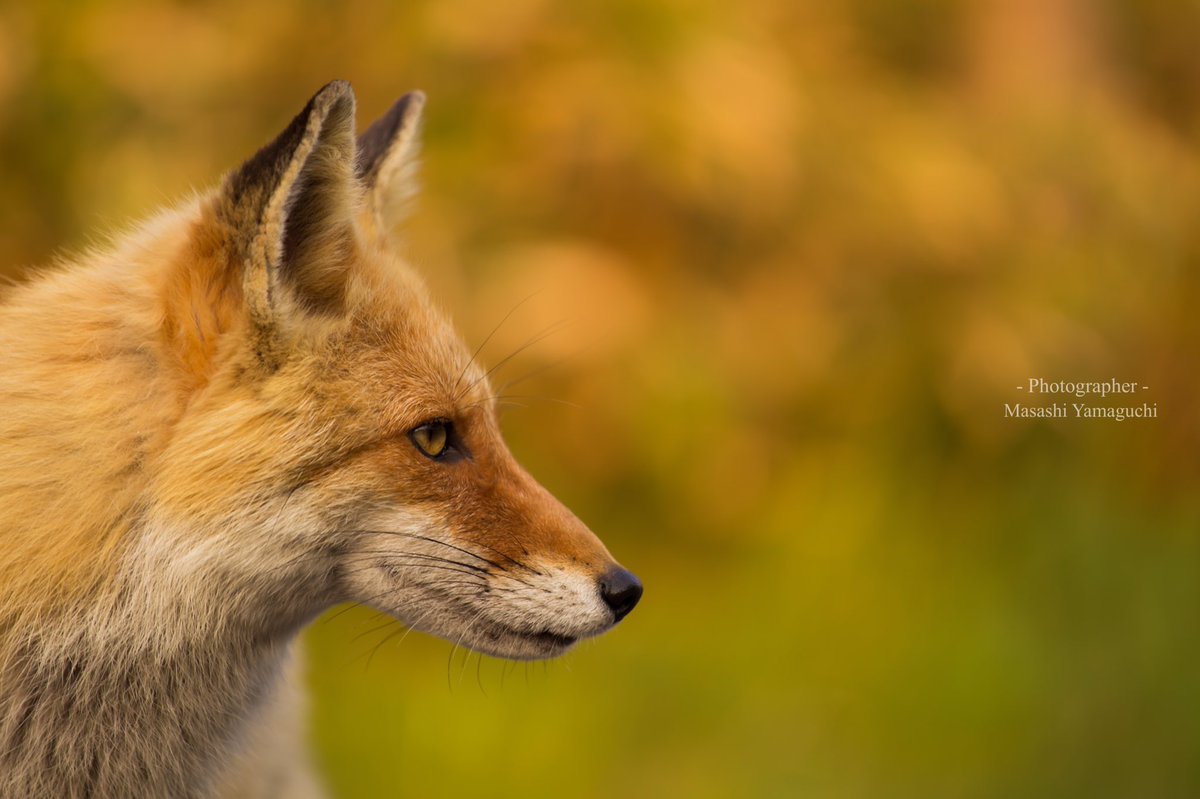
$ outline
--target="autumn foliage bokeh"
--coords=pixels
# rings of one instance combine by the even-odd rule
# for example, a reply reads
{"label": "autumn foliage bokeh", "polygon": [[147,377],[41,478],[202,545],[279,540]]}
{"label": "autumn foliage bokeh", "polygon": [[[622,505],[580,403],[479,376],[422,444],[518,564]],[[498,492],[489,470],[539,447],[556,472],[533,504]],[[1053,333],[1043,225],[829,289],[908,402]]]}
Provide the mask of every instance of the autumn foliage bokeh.
{"label": "autumn foliage bokeh", "polygon": [[[407,250],[473,346],[507,316],[480,355],[498,370],[510,402],[503,421],[517,458],[586,520],[647,584],[644,603],[616,632],[554,664],[516,667],[464,653],[357,609],[319,622],[309,636],[313,740],[335,796],[478,796],[1180,797],[1200,795],[1200,239],[1200,8],[1185,2],[949,0],[605,0],[98,3],[0,3],[0,272],[15,277],[96,243],[162,204],[209,185],[264,143],[330,78],[352,80],[363,126],[411,87],[429,94],[421,197],[404,232]],[[1160,411],[1153,421],[1004,420],[1028,378],[1137,380]]]}

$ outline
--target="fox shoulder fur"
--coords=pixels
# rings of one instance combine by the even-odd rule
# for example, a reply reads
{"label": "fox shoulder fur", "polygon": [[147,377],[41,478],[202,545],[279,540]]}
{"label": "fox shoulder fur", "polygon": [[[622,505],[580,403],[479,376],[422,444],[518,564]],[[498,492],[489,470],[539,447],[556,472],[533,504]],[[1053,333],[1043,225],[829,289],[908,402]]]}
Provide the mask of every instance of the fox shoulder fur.
{"label": "fox shoulder fur", "polygon": [[489,381],[391,244],[390,234],[410,189],[422,95],[407,95],[358,138],[354,133],[354,96],[348,84],[336,81],[319,91],[283,132],[211,191],[154,219],[110,249],[11,288],[0,302],[0,717],[0,797],[285,796],[319,792],[300,752],[292,660],[295,637],[310,620],[336,603],[359,602],[391,614],[407,625],[503,658],[545,659],[613,626],[639,600],[641,587],[585,526],[516,464],[500,437]]}

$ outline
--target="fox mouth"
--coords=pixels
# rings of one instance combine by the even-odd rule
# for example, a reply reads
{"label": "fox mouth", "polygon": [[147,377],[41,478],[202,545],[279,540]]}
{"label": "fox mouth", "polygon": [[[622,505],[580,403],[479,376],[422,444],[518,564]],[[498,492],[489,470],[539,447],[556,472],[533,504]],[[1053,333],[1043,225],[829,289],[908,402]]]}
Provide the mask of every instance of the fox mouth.
{"label": "fox mouth", "polygon": [[565,649],[573,645],[578,639],[577,637],[558,634],[550,631],[541,631],[543,632],[521,634],[533,641],[538,643],[543,644],[552,649],[556,648]]}
{"label": "fox mouth", "polygon": [[519,630],[506,626],[497,626],[486,632],[488,643],[473,647],[488,653],[511,659],[523,660],[553,658],[564,653],[580,639],[576,636],[565,635],[546,630],[532,632]]}
{"label": "fox mouth", "polygon": [[567,651],[586,635],[570,635],[543,628],[539,630],[520,629],[505,623],[493,620],[488,624],[475,626],[473,633],[458,640],[470,648],[487,655],[513,660],[539,660],[556,658]]}

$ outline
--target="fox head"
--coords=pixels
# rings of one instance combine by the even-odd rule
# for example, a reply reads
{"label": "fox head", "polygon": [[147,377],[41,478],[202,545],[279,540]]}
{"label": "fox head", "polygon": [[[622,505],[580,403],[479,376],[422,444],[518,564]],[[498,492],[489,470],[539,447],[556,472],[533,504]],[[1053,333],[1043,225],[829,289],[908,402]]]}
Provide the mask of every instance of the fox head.
{"label": "fox head", "polygon": [[318,92],[281,135],[229,175],[200,208],[157,287],[164,350],[170,354],[176,416],[152,471],[150,521],[167,538],[172,570],[205,568],[235,603],[245,591],[273,598],[279,624],[300,623],[334,603],[355,601],[388,613],[410,626],[491,655],[519,659],[552,658],[584,638],[605,632],[632,610],[643,590],[636,577],[619,565],[590,530],[518,465],[502,439],[489,377],[428,298],[421,280],[398,255],[390,234],[410,191],[423,95],[407,94],[358,138],[354,129],[355,100],[348,83],[333,82]]}

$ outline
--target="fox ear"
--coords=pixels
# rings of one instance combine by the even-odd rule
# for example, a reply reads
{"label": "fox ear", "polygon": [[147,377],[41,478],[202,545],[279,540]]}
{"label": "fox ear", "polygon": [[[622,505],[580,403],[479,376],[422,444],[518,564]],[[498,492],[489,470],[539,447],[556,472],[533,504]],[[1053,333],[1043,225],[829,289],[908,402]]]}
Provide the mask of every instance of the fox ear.
{"label": "fox ear", "polygon": [[404,216],[409,202],[417,192],[416,173],[419,145],[419,134],[425,98],[423,92],[415,91],[404,95],[380,118],[373,123],[358,139],[357,175],[366,187],[369,211],[376,230],[382,233],[390,231]]}
{"label": "fox ear", "polygon": [[354,177],[355,152],[354,95],[348,83],[336,80],[318,91],[282,133],[227,178],[221,193],[219,212],[230,229],[236,252],[244,264],[243,293],[252,322],[262,331],[276,331],[288,316],[298,312],[337,313],[343,306],[348,274],[353,258],[357,188]]}

